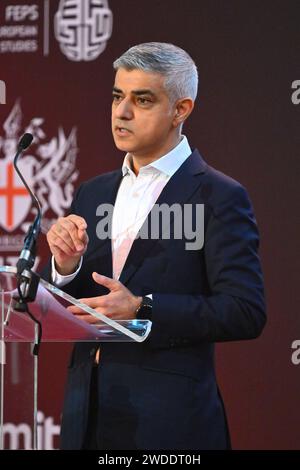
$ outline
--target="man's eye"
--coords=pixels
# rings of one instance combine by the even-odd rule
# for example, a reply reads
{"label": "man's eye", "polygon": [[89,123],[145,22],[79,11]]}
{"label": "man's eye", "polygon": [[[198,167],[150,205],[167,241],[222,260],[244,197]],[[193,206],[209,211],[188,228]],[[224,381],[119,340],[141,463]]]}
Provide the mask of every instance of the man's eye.
{"label": "man's eye", "polygon": [[142,104],[146,104],[150,103],[150,100],[146,98],[139,97],[138,100],[137,98],[138,103]]}
{"label": "man's eye", "polygon": [[116,102],[120,101],[121,100],[121,96],[119,95],[113,94],[113,101]]}

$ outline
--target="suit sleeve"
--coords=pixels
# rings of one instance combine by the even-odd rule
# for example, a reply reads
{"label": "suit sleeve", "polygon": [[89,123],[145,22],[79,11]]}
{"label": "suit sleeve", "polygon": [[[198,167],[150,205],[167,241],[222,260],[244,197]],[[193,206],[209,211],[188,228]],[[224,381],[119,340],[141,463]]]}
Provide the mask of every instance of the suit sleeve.
{"label": "suit sleeve", "polygon": [[[77,273],[75,277],[67,284],[63,286],[59,284],[55,284],[52,279],[52,255],[48,260],[46,264],[43,268],[40,274],[42,278],[51,283],[62,289],[66,292],[73,296],[77,295],[76,294],[77,282]],[[77,200],[80,192],[84,184],[83,182],[78,188],[75,195],[70,208],[66,216],[71,214],[75,214],[79,215],[77,207]],[[81,268],[82,261],[80,261],[80,266]]]}
{"label": "suit sleeve", "polygon": [[151,334],[153,343],[161,344],[185,345],[196,342],[212,342],[251,339],[260,335],[266,321],[263,280],[258,254],[259,236],[253,211],[247,193],[243,187],[239,185],[233,188],[228,196],[216,208],[212,208],[205,233],[204,249],[206,269],[210,295],[153,294],[153,325]]}

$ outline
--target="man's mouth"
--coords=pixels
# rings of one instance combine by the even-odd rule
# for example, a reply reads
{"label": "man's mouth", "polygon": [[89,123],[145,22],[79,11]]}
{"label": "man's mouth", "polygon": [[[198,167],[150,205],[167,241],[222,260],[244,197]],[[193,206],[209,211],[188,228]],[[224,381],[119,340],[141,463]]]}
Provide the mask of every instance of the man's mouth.
{"label": "man's mouth", "polygon": [[118,131],[116,132],[120,134],[124,134],[124,135],[128,133],[131,133],[132,131],[125,127],[121,126],[115,126],[115,131]]}

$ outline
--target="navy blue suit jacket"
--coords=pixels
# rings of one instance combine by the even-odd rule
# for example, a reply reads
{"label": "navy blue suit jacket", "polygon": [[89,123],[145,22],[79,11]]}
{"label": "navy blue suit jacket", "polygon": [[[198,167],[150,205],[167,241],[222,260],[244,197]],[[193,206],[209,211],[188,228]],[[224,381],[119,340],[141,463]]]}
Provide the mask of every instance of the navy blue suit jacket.
{"label": "navy blue suit jacket", "polygon": [[[203,248],[198,250],[185,250],[186,239],[135,240],[119,280],[137,295],[153,294],[152,332],[144,343],[101,343],[101,362],[98,368],[98,444],[103,449],[228,449],[229,441],[224,408],[216,382],[214,362],[214,342],[257,338],[266,323],[262,274],[257,252],[259,241],[256,223],[247,193],[238,182],[208,166],[196,149],[168,182],[157,200],[157,204],[205,204],[205,239]],[[77,298],[101,295],[108,291],[96,284],[91,277],[93,270],[112,278],[111,240],[100,241],[96,235],[96,226],[99,221],[95,211],[100,203],[114,203],[123,172],[119,170],[95,178],[81,185],[74,200],[71,211],[85,218],[88,224],[89,244],[80,273],[65,289]],[[94,343],[75,345],[70,364],[63,413],[61,440],[63,449],[80,449],[87,429],[90,380],[96,348]]]}

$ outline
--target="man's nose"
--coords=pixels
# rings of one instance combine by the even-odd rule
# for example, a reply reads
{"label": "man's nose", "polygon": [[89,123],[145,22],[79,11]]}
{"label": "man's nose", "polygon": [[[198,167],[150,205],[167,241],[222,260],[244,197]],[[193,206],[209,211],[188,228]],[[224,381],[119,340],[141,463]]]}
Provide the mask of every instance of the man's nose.
{"label": "man's nose", "polygon": [[117,106],[115,109],[115,117],[119,118],[120,119],[131,119],[133,116],[132,104],[129,99],[124,98]]}

